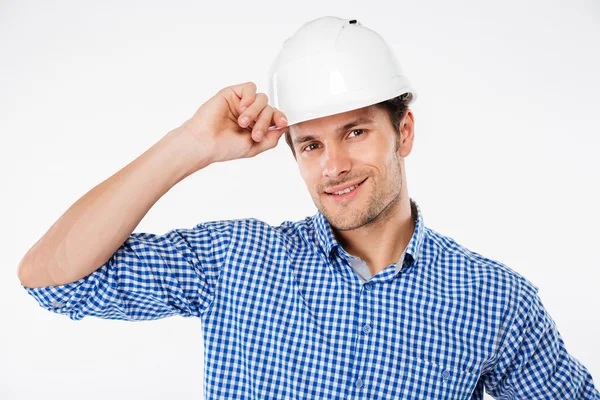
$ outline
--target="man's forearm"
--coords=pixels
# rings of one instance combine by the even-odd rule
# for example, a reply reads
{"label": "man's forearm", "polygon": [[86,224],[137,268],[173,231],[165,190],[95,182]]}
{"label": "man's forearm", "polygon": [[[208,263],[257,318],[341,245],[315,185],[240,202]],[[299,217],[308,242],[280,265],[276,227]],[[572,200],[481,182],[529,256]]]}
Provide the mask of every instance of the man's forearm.
{"label": "man's forearm", "polygon": [[77,201],[55,222],[44,236],[28,251],[19,264],[18,274],[22,284],[28,287],[36,287],[61,285],[81,279],[101,267],[124,242],[155,203],[177,183],[192,173],[185,155],[184,141],[179,139],[183,131],[179,128],[171,131],[145,152],[125,167],[92,189]]}

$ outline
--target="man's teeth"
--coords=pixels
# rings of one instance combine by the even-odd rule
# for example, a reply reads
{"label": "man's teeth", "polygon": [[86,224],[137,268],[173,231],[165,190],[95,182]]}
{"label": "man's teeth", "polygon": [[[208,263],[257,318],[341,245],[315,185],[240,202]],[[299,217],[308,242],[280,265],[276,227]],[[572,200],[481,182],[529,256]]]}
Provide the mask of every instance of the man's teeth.
{"label": "man's teeth", "polygon": [[338,192],[334,192],[334,194],[339,195],[343,194],[348,193],[360,185],[358,184],[356,184],[344,190]]}

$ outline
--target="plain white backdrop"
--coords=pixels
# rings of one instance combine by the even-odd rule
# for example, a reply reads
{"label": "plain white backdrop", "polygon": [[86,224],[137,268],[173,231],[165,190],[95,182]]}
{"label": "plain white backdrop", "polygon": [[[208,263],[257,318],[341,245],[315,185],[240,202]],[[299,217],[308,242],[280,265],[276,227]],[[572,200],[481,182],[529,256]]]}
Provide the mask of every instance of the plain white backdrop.
{"label": "plain white backdrop", "polygon": [[[180,125],[221,88],[251,80],[261,92],[267,92],[268,68],[283,42],[305,22],[326,15],[355,19],[384,36],[420,96],[412,107],[415,117],[415,144],[406,160],[408,192],[420,205],[426,225],[454,239],[467,248],[508,265],[538,286],[540,297],[556,323],[570,353],[586,366],[600,385],[600,254],[599,250],[600,106],[600,6],[595,0],[467,2],[429,1],[311,1],[291,3],[276,1],[230,1],[217,4],[198,1],[0,1],[0,157],[2,178],[0,294],[3,320],[0,335],[0,399],[201,399],[204,371],[202,326],[199,319],[177,317],[136,323],[88,317],[78,322],[42,309],[20,286],[16,270],[22,256],[77,199],[139,156],[172,129]],[[282,136],[277,147],[254,158],[214,164],[180,182],[157,202],[134,231],[162,234],[172,228],[192,227],[201,221],[253,217],[278,225],[285,220],[298,220],[317,212]]]}

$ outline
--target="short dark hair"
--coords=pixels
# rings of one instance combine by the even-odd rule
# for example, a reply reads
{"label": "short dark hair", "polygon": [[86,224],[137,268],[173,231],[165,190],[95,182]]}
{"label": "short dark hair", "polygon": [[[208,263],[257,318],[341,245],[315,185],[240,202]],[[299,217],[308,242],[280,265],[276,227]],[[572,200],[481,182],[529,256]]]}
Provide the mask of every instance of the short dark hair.
{"label": "short dark hair", "polygon": [[[397,133],[396,150],[398,149],[400,134],[400,123],[404,117],[408,109],[408,105],[412,99],[413,95],[410,93],[405,93],[398,96],[372,105],[373,107],[377,107],[383,110],[388,114],[390,122],[394,131]],[[285,133],[285,139],[295,158],[296,156],[289,129]]]}

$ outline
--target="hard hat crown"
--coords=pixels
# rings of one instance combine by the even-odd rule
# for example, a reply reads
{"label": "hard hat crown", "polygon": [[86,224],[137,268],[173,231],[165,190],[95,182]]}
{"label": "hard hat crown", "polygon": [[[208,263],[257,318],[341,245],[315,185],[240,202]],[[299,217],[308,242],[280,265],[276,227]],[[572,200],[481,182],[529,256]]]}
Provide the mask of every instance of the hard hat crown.
{"label": "hard hat crown", "polygon": [[409,92],[411,104],[416,98],[416,93],[405,76],[395,55],[387,43],[379,34],[365,27],[359,21],[327,16],[307,22],[298,29],[295,34],[284,41],[282,48],[271,65],[269,72],[269,103],[283,112],[288,118],[288,124],[291,125],[308,120],[336,114],[364,107],[384,101]]}

